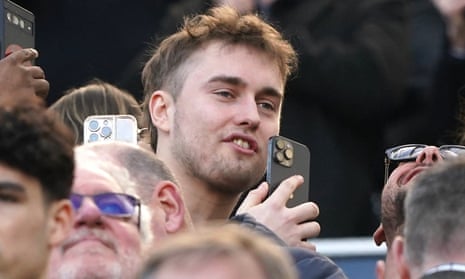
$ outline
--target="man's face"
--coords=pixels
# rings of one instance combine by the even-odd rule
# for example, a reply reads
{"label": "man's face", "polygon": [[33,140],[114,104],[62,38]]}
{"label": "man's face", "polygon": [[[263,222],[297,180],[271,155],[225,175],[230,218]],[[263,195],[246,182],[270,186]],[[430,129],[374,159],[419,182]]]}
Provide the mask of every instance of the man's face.
{"label": "man's face", "polygon": [[189,174],[217,187],[216,191],[236,194],[257,183],[264,174],[266,163],[268,137],[278,134],[280,113],[283,96],[284,84],[277,65],[272,59],[257,50],[241,45],[227,45],[217,42],[213,42],[195,53],[181,69],[186,77],[183,87],[173,110],[169,111],[171,118],[171,154]]}
{"label": "man's face", "polygon": [[[75,214],[75,218],[72,230],[68,238],[58,247],[53,250],[49,266],[49,278],[131,278],[137,272],[141,259],[141,242],[139,232],[135,221],[103,215],[91,198],[86,197]],[[88,168],[78,165],[75,174],[75,178],[72,189],[73,193],[84,195],[92,195],[111,192],[121,193],[122,191],[114,179],[105,173],[95,169]]]}
{"label": "man's face", "polygon": [[[420,153],[418,155],[414,161],[404,162],[399,163],[398,165],[389,176],[382,193],[382,215],[386,222],[402,223],[404,217],[398,216],[402,211],[402,204],[396,204],[396,199],[401,191],[406,191],[412,184],[415,178],[423,171],[429,168],[436,163],[443,161],[438,148],[434,146],[428,146]],[[397,270],[394,264],[391,245],[394,238],[402,228],[393,228],[393,225],[383,223],[384,235],[386,240],[386,244],[388,248],[384,270],[379,271],[384,274],[378,274],[378,278],[398,278]]]}
{"label": "man's face", "polygon": [[45,207],[44,198],[40,182],[36,179],[22,173],[1,163],[0,165],[0,214],[2,217],[0,220],[0,278],[39,278],[44,271],[46,267],[50,246],[50,238],[49,226],[52,218],[49,214],[49,207]]}

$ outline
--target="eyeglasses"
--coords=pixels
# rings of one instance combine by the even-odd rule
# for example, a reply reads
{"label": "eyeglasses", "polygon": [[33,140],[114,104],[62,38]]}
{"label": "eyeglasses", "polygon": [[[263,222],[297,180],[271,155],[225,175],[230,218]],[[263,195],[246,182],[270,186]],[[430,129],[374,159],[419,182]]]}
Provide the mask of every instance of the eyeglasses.
{"label": "eyeglasses", "polygon": [[98,208],[102,214],[109,216],[121,218],[128,218],[134,216],[136,212],[135,208],[138,207],[137,218],[137,225],[139,228],[140,222],[141,208],[140,204],[140,200],[130,195],[125,194],[121,193],[102,193],[94,195],[84,195],[73,193],[70,196],[71,203],[75,211],[79,210],[85,197],[92,199],[94,203]]}
{"label": "eyeglasses", "polygon": [[[390,161],[397,162],[397,163],[411,161],[415,161],[418,156],[428,145],[422,144],[408,144],[390,148],[385,151],[385,174],[384,183],[386,184],[388,178],[391,171],[390,169]],[[438,148],[440,156],[445,160],[457,157],[461,154],[465,154],[465,146],[457,145],[443,145]]]}

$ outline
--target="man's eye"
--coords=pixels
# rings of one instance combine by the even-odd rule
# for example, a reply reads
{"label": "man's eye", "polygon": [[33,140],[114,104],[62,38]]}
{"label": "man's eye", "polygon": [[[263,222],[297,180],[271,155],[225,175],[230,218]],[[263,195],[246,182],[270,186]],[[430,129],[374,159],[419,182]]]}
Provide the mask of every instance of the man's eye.
{"label": "man's eye", "polygon": [[0,202],[18,202],[19,200],[19,199],[16,195],[4,193],[0,193]]}
{"label": "man's eye", "polygon": [[258,106],[267,110],[274,111],[276,111],[276,107],[273,103],[269,102],[260,102],[259,101]]}
{"label": "man's eye", "polygon": [[218,90],[220,91],[215,91],[214,93],[219,96],[221,96],[227,98],[232,98],[233,96],[233,95],[230,91],[224,90]]}

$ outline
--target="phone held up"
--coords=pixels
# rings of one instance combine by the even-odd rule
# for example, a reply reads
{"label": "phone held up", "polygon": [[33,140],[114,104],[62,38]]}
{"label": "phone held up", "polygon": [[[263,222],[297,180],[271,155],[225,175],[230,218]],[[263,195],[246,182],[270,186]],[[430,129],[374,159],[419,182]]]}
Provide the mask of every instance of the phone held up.
{"label": "phone held up", "polygon": [[1,0],[3,5],[0,11],[1,20],[0,21],[0,56],[4,58],[8,46],[13,45],[17,45],[23,48],[34,48],[35,44],[35,17],[33,13],[13,2],[9,0]]}
{"label": "phone held up", "polygon": [[282,181],[294,175],[301,175],[304,179],[304,183],[298,187],[290,197],[286,205],[289,207],[293,207],[309,200],[309,183],[310,161],[310,150],[304,145],[288,138],[281,136],[274,136],[269,139],[268,146],[268,154],[266,174],[266,180],[270,186],[269,195],[279,186]]}
{"label": "phone held up", "polygon": [[103,141],[120,141],[137,144],[138,138],[138,130],[137,121],[134,116],[130,115],[93,115],[86,118],[83,125],[83,144],[94,142]]}

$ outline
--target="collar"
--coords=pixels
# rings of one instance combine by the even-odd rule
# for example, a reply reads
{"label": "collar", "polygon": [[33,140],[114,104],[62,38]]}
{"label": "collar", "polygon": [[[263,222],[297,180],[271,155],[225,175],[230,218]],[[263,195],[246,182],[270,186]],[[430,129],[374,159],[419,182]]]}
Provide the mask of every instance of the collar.
{"label": "collar", "polygon": [[451,263],[447,263],[436,266],[426,271],[423,275],[430,275],[439,272],[450,271],[461,272],[465,273],[465,264],[456,263],[450,262]]}

